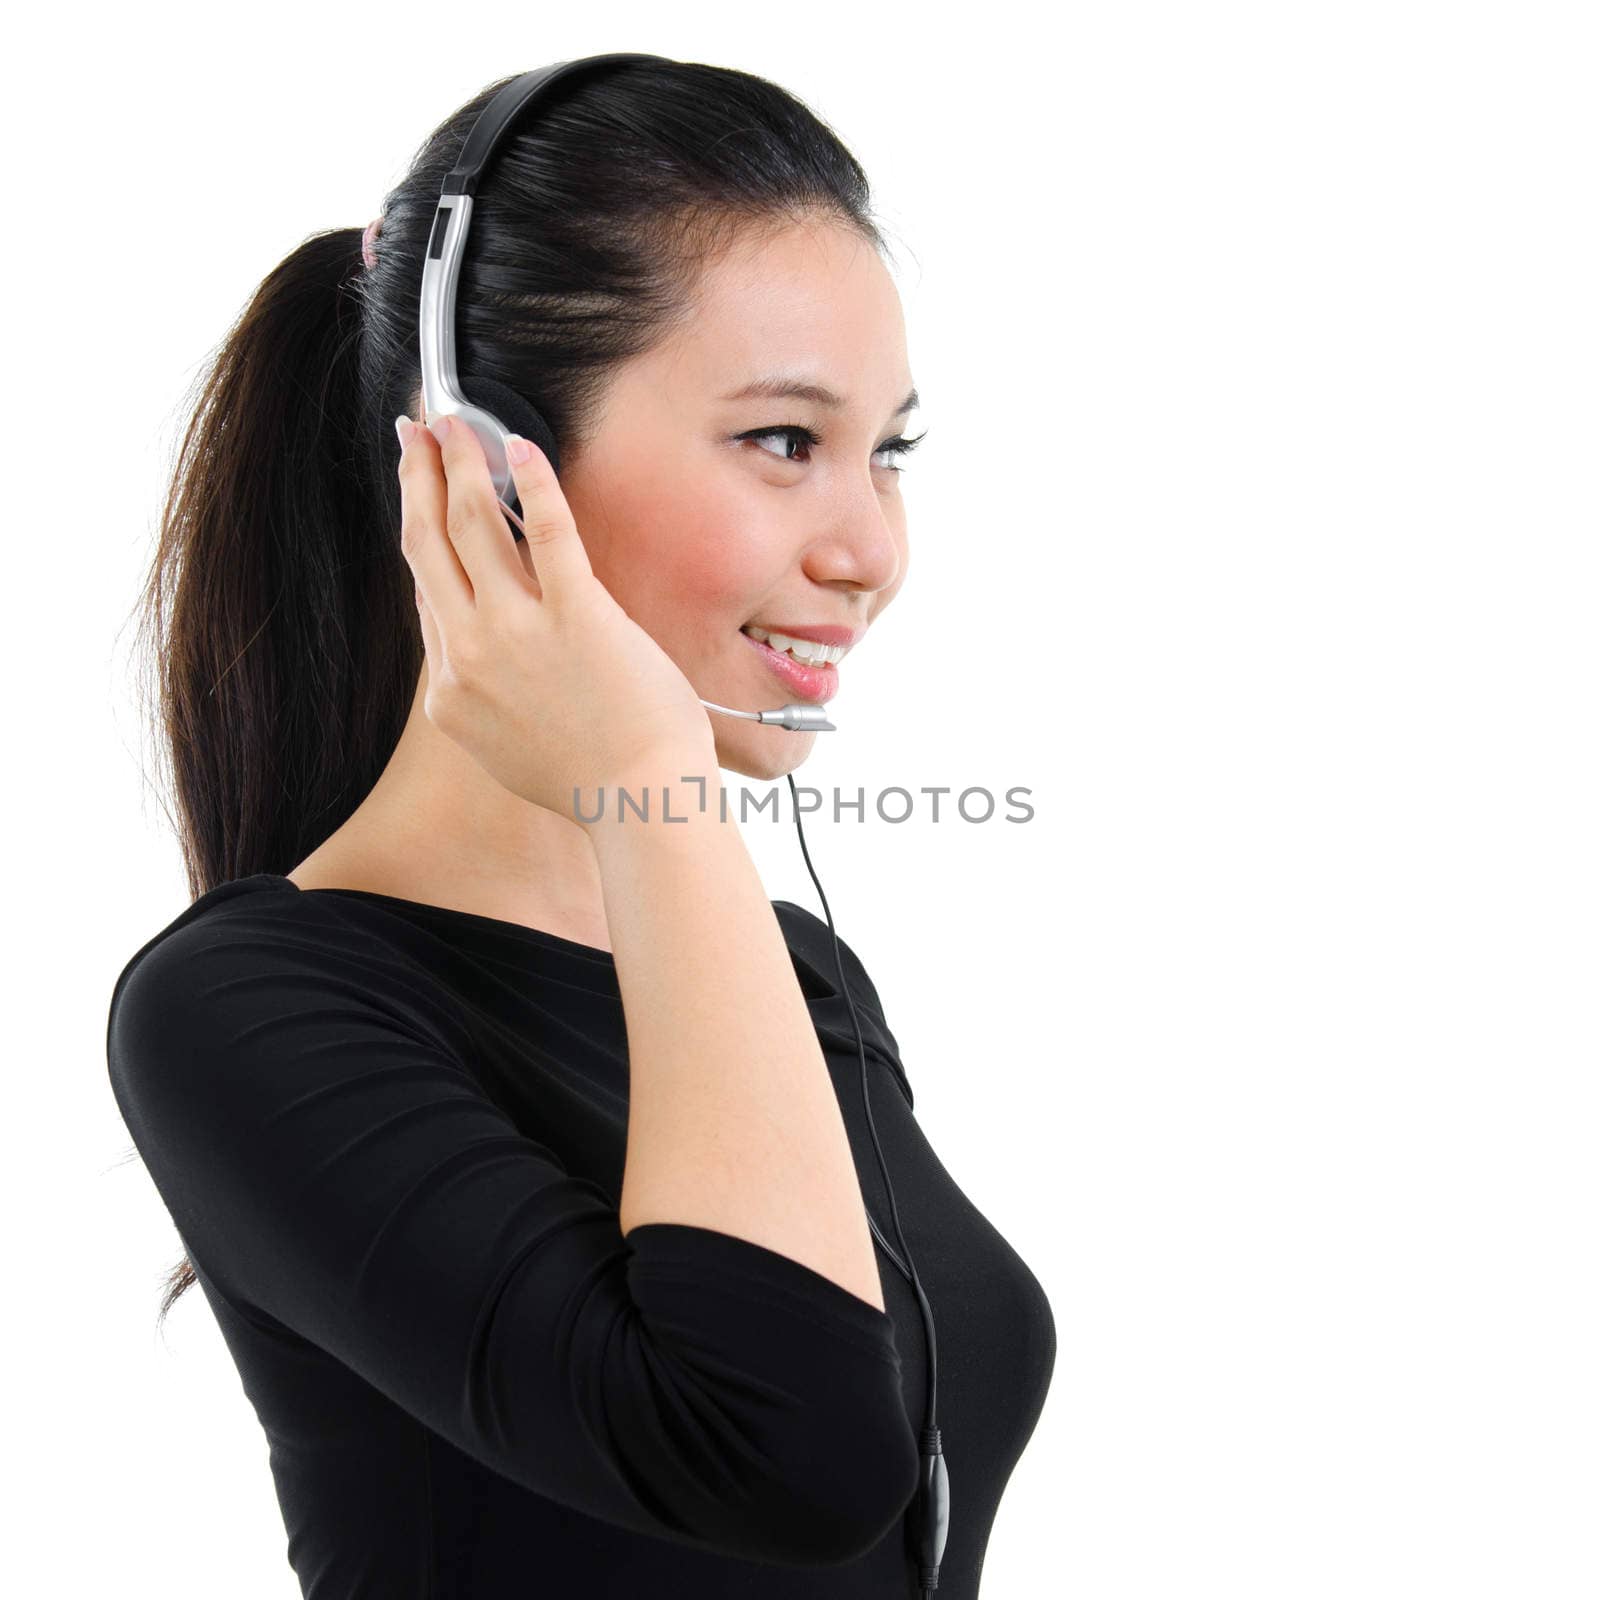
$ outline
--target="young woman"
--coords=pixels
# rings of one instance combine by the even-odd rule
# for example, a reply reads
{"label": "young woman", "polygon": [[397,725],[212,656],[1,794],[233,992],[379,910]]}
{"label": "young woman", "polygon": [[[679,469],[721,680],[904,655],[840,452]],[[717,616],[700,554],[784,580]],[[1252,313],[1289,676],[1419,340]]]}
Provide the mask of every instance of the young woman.
{"label": "young woman", "polygon": [[1000,1494],[1036,1423],[1055,1360],[1054,1320],[1037,1279],[957,1188],[921,1135],[898,1048],[867,972],[811,913],[767,897],[718,786],[718,769],[773,778],[799,766],[816,736],[706,711],[829,698],[837,666],[798,670],[749,631],[856,646],[905,581],[908,534],[896,480],[915,403],[901,312],[858,163],[805,106],[762,78],[664,61],[582,78],[506,140],[478,191],[457,299],[460,372],[529,396],[552,426],[561,477],[538,449],[513,466],[527,539],[514,540],[473,431],[419,420],[418,284],[441,182],[496,82],[434,131],[372,228],[312,237],[270,274],[218,357],[185,440],[147,598],[160,627],[161,697],[194,902],[131,957],[112,994],[107,1053],[116,1099],[188,1252],[161,1310],[199,1280],[267,1434],[293,1568],[308,1600],[592,1595],[866,1599],[921,1591],[905,1514],[916,1492],[929,1356],[913,1285],[880,1265],[868,1218],[889,1219],[874,1137],[937,1329],[938,1418],[953,1497],[938,1591],[971,1600]]}

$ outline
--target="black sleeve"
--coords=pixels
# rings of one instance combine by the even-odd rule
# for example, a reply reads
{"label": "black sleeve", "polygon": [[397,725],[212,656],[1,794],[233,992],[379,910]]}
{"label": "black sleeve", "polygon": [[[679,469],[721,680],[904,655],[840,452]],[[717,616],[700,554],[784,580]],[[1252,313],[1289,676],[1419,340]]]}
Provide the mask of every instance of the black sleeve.
{"label": "black sleeve", "polygon": [[686,1224],[643,1224],[623,1237],[615,1207],[591,1180],[570,1175],[550,1150],[515,1127],[466,1067],[460,1038],[411,993],[399,961],[380,950],[324,947],[267,918],[239,913],[220,925],[183,924],[124,968],[111,1001],[106,1047],[115,1100],[191,1257],[244,1313],[265,1314],[320,1347],[485,1467],[543,1496],[631,1530],[758,1561],[823,1565],[850,1560],[876,1544],[911,1502],[920,1467],[889,1316],[793,1258],[730,1234]]}

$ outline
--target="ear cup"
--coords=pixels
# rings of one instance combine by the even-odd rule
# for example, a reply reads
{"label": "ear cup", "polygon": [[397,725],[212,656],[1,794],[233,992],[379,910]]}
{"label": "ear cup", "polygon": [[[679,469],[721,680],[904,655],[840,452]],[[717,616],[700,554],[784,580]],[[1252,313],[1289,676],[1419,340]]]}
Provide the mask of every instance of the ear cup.
{"label": "ear cup", "polygon": [[[544,452],[559,476],[559,454],[553,432],[541,413],[520,394],[507,386],[488,378],[477,377],[470,384],[462,383],[463,393],[469,401],[493,414],[510,433],[516,433],[530,440]],[[521,513],[520,496],[516,496],[516,509]],[[520,541],[522,535],[513,528],[514,537]]]}

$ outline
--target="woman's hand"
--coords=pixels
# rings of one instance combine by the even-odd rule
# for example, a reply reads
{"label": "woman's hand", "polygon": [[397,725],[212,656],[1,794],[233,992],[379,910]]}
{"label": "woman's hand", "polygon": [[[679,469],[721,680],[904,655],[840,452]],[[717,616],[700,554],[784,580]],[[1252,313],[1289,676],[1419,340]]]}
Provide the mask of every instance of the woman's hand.
{"label": "woman's hand", "polygon": [[567,502],[546,456],[534,446],[527,462],[512,465],[527,542],[519,547],[495,492],[481,445],[468,425],[451,418],[442,444],[428,428],[416,426],[401,452],[402,550],[415,578],[428,673],[424,704],[426,716],[512,794],[574,818],[574,793],[592,811],[595,789],[628,782],[675,784],[683,773],[710,773],[716,765],[708,714],[679,666],[626,613],[593,573]]}

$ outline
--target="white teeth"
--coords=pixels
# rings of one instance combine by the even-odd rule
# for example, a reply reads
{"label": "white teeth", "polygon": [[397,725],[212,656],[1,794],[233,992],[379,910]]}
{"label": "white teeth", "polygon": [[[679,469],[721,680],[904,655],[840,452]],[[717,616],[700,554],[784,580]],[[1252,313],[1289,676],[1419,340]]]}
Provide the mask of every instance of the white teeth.
{"label": "white teeth", "polygon": [[776,651],[789,653],[793,658],[810,665],[821,665],[839,662],[846,653],[846,646],[825,646],[812,641],[797,639],[777,633],[771,633],[754,625],[746,625],[741,631],[761,642],[765,642]]}

